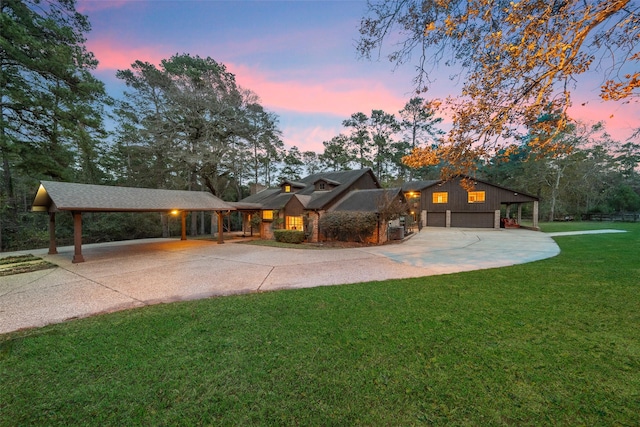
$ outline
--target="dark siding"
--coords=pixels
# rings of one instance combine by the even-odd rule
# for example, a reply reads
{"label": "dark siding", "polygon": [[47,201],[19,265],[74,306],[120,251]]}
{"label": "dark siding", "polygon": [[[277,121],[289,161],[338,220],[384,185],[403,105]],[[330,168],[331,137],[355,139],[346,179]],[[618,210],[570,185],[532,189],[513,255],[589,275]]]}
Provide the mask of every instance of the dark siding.
{"label": "dark siding", "polygon": [[[535,198],[510,190],[482,182],[478,182],[475,186],[475,191],[485,191],[485,203],[468,203],[467,192],[460,185],[460,179],[455,179],[438,185],[434,185],[425,189],[422,194],[421,201],[422,209],[432,212],[444,212],[447,210],[454,212],[493,212],[500,209],[501,204],[507,203],[526,202],[533,202]],[[447,204],[432,204],[432,196],[434,192],[448,192],[449,199]]]}
{"label": "dark siding", "polygon": [[301,203],[296,197],[292,197],[290,201],[285,205],[284,211],[284,215],[287,216],[301,216],[304,212],[304,207]]}

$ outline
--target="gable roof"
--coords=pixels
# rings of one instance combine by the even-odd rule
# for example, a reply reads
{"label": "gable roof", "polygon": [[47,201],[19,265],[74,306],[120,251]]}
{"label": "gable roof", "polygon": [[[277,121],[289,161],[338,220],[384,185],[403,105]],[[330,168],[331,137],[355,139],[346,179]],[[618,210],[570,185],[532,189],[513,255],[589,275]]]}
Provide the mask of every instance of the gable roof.
{"label": "gable roof", "polygon": [[[245,203],[257,203],[266,209],[277,209],[283,207],[286,203],[294,194],[301,202],[306,209],[313,210],[319,210],[324,209],[333,202],[344,196],[345,192],[361,178],[369,173],[377,188],[381,187],[377,179],[370,168],[366,168],[359,170],[338,171],[315,173],[295,182],[305,187],[293,193],[282,193],[281,187],[264,190],[256,194],[243,199],[235,204],[238,208],[242,209]],[[332,189],[323,191],[315,191],[315,184],[320,179],[335,185]],[[286,195],[288,198],[284,202],[280,195]]]}
{"label": "gable roof", "polygon": [[[312,196],[305,208],[312,210],[318,210],[323,209],[332,202],[343,196],[345,192],[361,178],[366,175],[370,174],[376,186],[381,187],[377,179],[370,168],[364,168],[366,169],[356,170],[333,172],[325,172],[309,175],[300,181],[308,185],[304,188],[296,194]],[[335,187],[327,191],[315,191],[315,183],[319,180],[326,180],[324,181],[335,183]]]}
{"label": "gable roof", "polygon": [[371,189],[355,190],[350,192],[334,206],[329,211],[348,211],[371,212],[378,212],[379,210],[381,198],[386,197],[394,198],[401,195],[401,188],[381,189]]}
{"label": "gable roof", "polygon": [[47,211],[51,212],[60,211],[129,212],[164,212],[173,210],[194,211],[212,211],[235,210],[234,207],[208,192],[154,189],[97,185],[47,181],[42,181],[35,198],[32,207],[32,211]]}

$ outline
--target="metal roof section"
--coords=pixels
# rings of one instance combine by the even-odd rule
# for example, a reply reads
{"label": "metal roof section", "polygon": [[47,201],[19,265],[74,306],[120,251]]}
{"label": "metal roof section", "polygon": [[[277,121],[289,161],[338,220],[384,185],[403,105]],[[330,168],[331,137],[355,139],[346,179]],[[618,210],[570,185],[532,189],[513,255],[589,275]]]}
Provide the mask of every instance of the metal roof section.
{"label": "metal roof section", "polygon": [[39,212],[73,211],[94,212],[163,212],[175,210],[194,211],[222,211],[235,210],[234,206],[207,192],[123,187],[48,181],[42,181],[32,205],[32,211]]}

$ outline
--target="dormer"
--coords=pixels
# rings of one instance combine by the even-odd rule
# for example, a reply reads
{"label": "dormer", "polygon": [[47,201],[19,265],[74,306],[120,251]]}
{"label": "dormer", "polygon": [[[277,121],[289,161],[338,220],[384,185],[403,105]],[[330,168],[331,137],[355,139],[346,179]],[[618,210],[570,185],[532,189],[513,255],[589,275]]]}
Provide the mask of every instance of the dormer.
{"label": "dormer", "polygon": [[283,193],[294,193],[304,188],[305,188],[306,185],[302,183],[294,181],[288,180],[283,180],[280,186]]}
{"label": "dormer", "polygon": [[330,191],[332,190],[341,184],[341,183],[336,181],[325,178],[320,178],[314,182],[314,190],[317,191]]}

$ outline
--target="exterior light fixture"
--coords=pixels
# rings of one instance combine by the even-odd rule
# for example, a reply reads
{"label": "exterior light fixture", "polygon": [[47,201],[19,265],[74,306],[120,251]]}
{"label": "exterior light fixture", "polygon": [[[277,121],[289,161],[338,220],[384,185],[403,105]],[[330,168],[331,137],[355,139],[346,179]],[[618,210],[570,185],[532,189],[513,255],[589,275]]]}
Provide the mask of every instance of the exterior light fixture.
{"label": "exterior light fixture", "polygon": [[171,209],[170,214],[174,215],[178,215],[179,213],[179,211],[177,210],[172,210]]}

